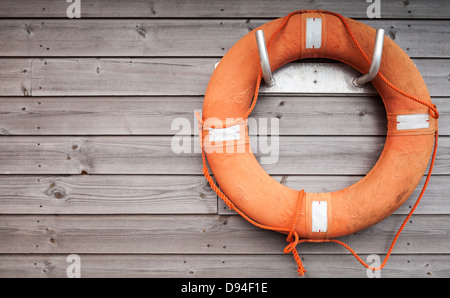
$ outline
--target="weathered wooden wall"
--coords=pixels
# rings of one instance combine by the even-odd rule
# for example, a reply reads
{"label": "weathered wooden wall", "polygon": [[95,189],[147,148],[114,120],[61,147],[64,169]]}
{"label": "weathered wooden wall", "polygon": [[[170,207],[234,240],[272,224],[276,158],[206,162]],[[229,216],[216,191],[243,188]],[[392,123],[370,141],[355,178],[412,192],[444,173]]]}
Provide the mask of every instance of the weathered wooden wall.
{"label": "weathered wooden wall", "polygon": [[[448,199],[450,176],[450,4],[447,0],[417,1],[382,1],[381,19],[368,19],[366,13],[368,3],[362,0],[340,1],[207,1],[81,0],[81,19],[67,19],[67,2],[51,0],[1,0],[0,7],[0,277],[65,277],[69,253],[81,256],[81,277],[297,277],[296,266],[291,255],[283,255],[284,236],[256,228],[226,208],[210,188],[201,173],[201,156],[196,150],[198,139],[192,136],[192,154],[174,154],[170,147],[174,131],[170,125],[176,117],[186,117],[195,128],[193,110],[201,110],[204,93],[215,64],[237,40],[260,24],[299,9],[324,9],[340,13],[381,29],[408,53],[421,72],[440,113],[440,138],[435,170],[424,198],[399,239],[388,264],[381,273],[381,277],[450,277],[450,205]],[[252,117],[277,117],[280,122],[280,157],[278,163],[262,167],[287,186],[312,192],[337,190],[358,181],[375,163],[383,147],[386,121],[383,104],[373,88],[337,90],[329,84],[329,69],[343,74],[337,84],[348,84],[357,72],[339,63],[295,63],[281,72],[305,72],[305,81],[288,83],[281,89],[265,88]],[[344,248],[331,244],[304,244],[299,249],[309,277],[366,277],[366,270]],[[342,239],[365,258],[370,254],[379,254],[382,260],[395,233],[418,196],[421,184],[409,201],[387,219],[373,227]],[[314,68],[315,76],[307,72]]]}

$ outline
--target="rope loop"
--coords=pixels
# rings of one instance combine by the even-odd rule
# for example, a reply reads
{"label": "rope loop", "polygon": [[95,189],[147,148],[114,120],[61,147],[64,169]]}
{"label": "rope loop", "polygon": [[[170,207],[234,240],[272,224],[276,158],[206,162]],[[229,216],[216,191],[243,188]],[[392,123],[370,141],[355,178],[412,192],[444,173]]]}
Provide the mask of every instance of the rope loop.
{"label": "rope loop", "polygon": [[437,109],[437,106],[434,104],[432,104],[429,108],[429,112],[432,118],[433,117],[434,119],[438,119],[439,117],[439,113]]}

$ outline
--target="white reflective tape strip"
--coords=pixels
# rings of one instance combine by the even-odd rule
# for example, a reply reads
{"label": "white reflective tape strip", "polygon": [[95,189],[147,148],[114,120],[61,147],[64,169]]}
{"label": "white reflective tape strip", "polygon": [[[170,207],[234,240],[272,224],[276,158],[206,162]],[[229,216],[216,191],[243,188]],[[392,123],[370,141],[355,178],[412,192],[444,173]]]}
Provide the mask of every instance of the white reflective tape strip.
{"label": "white reflective tape strip", "polygon": [[423,114],[413,114],[397,115],[397,130],[419,129],[422,129],[429,128],[429,115],[425,113]]}
{"label": "white reflective tape strip", "polygon": [[232,140],[239,140],[240,138],[240,124],[229,127],[220,129],[209,128],[209,141],[212,142],[216,142]]}
{"label": "white reflective tape strip", "polygon": [[328,222],[327,217],[327,201],[312,201],[312,232],[327,232]]}
{"label": "white reflective tape strip", "polygon": [[322,22],[321,18],[307,18],[306,21],[306,49],[316,49],[321,47],[322,35]]}

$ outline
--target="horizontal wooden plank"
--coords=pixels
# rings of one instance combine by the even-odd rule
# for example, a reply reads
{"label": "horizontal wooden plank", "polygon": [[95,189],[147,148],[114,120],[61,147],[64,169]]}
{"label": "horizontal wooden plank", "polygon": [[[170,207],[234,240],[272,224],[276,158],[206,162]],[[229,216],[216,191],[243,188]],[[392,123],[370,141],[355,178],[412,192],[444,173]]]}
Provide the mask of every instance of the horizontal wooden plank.
{"label": "horizontal wooden plank", "polygon": [[[114,253],[138,254],[142,253],[163,254],[241,254],[281,254],[286,244],[285,235],[257,228],[238,216],[198,215],[131,215],[127,216],[115,215],[91,215],[87,216],[79,215],[1,215],[0,220],[0,253],[74,253],[78,254],[89,253],[103,254]],[[448,253],[450,246],[450,239],[444,236],[449,233],[450,215],[414,215],[407,224],[392,253],[411,254],[423,253],[430,254]],[[375,254],[386,253],[395,233],[403,221],[404,216],[392,215],[385,220],[366,230],[345,237],[339,238],[359,253]],[[349,254],[345,248],[333,243],[306,243],[297,247],[301,253],[325,254]]]}
{"label": "horizontal wooden plank", "polygon": [[154,20],[138,19],[116,20],[83,20],[75,22],[71,20],[27,19],[23,20],[0,20],[0,40],[10,40],[0,46],[0,56],[31,56],[35,57],[70,56],[81,57],[86,56],[95,57],[106,56],[110,57],[117,56],[127,57],[150,56],[223,56],[230,47],[247,33],[254,24],[249,24],[245,19],[237,20],[192,20],[162,19]]}
{"label": "horizontal wooden plank", "polygon": [[[44,57],[69,56],[78,57],[93,57],[186,56],[206,57],[211,56],[222,56],[240,39],[251,30],[267,22],[269,20],[223,19],[208,20],[200,19],[189,20],[169,19],[159,19],[155,20],[143,19],[113,20],[81,20],[77,22],[67,19],[60,20],[36,19],[12,20],[0,20],[0,40],[9,40],[0,45],[0,56],[21,56]],[[392,39],[411,57],[450,57],[449,47],[450,33],[450,21],[400,20],[364,20],[363,22],[375,28],[383,28],[388,36]]]}
{"label": "horizontal wooden plank", "polygon": [[[39,97],[5,97],[0,99],[0,125],[2,134],[7,135],[151,135],[198,134],[197,121],[193,111],[202,109],[203,97]],[[379,97],[300,97],[266,96],[260,98],[249,120],[250,132],[256,134],[269,126],[267,132],[271,134],[270,127],[272,121],[278,121],[280,135],[384,135],[386,131],[386,117],[384,107]],[[441,123],[445,125],[446,121],[442,121],[447,105],[442,105]],[[443,101],[439,97],[438,109]],[[441,132],[450,131],[441,127]]]}
{"label": "horizontal wooden plank", "polygon": [[[204,213],[235,214],[219,199],[219,211],[217,205],[217,198],[203,176],[177,176],[107,175],[38,176],[30,175],[0,175],[0,214],[175,214]],[[339,190],[357,182],[363,176],[275,176],[274,179],[293,189],[304,189],[308,192],[326,192]],[[424,197],[414,214],[450,214],[450,207],[446,203],[450,189],[447,176],[432,176]],[[406,202],[394,214],[408,214],[418,196],[425,178]]]}
{"label": "horizontal wooden plank", "polygon": [[[105,255],[84,254],[80,256],[80,278],[87,278],[220,278],[298,278],[297,267],[291,255],[144,255]],[[24,255],[0,255],[0,278],[67,278],[67,269],[71,264],[69,255],[48,255],[44,254]],[[450,277],[450,259],[448,255],[406,255],[392,254],[383,270],[377,272],[381,278],[445,278]],[[302,262],[307,271],[305,278],[367,278],[367,270],[350,255],[318,255],[302,254]],[[360,255],[363,261],[368,260],[368,254]],[[270,289],[274,286],[269,280],[267,285]],[[216,280],[216,289],[221,285]],[[379,256],[381,260],[385,256]]]}
{"label": "horizontal wooden plank", "polygon": [[[150,58],[129,59],[59,58],[50,59],[34,59],[32,67],[32,96],[54,96],[149,95],[204,95],[210,77],[217,59],[209,58],[166,58],[162,59]],[[359,94],[364,93],[377,94],[372,85],[362,88],[354,87],[351,80],[360,73],[346,64],[338,63],[291,63],[273,74],[279,83],[271,87],[263,86],[260,91],[267,94],[280,93],[322,93]],[[450,85],[448,79],[448,71],[450,60],[440,59],[413,59],[422,75],[432,96],[448,96],[450,92]],[[329,71],[333,71],[340,76],[336,76],[330,84]]]}
{"label": "horizontal wooden plank", "polygon": [[201,95],[205,93],[207,84],[212,73],[217,59],[198,58],[194,59],[183,58],[163,59],[87,59],[34,59],[32,81],[33,95],[37,96],[102,95]]}
{"label": "horizontal wooden plank", "polygon": [[[67,96],[74,95],[79,96],[106,95],[204,95],[210,77],[217,59],[211,58],[166,58],[162,59],[150,58],[128,59],[58,58],[50,59],[1,59],[2,70],[0,77],[4,83],[0,88],[0,96]],[[276,77],[282,76],[284,80],[278,80],[284,84],[277,84],[269,88],[264,85],[261,89],[261,94],[288,93],[305,93],[376,94],[374,88],[369,85],[365,88],[358,88],[351,85],[351,80],[358,75],[357,71],[350,67],[341,63],[293,63],[274,73]],[[448,80],[448,65],[450,60],[440,59],[413,59],[426,82],[432,96],[448,96],[450,92]],[[327,75],[331,69],[342,75],[335,77],[331,85]],[[298,79],[302,79],[302,84],[298,84]]]}
{"label": "horizontal wooden plank", "polygon": [[[80,18],[156,18],[179,17],[188,18],[207,17],[221,18],[248,17],[280,17],[300,9],[321,9],[341,13],[348,17],[361,18],[368,18],[367,11],[371,4],[364,1],[353,0],[340,2],[331,0],[311,1],[304,0],[298,1],[279,1],[275,2],[262,0],[254,1],[237,0],[213,2],[206,0],[195,1],[183,0],[157,0],[149,2],[144,0],[82,0],[80,8]],[[446,0],[431,0],[429,1],[392,1],[381,4],[379,18],[447,18],[450,13],[450,8]],[[24,0],[3,0],[0,4],[0,18],[22,17],[55,18],[67,18],[67,8],[72,4],[64,1],[41,0],[37,3]]]}
{"label": "horizontal wooden plank", "polygon": [[4,175],[0,177],[0,187],[2,191],[0,195],[0,214],[142,214],[196,214],[217,213],[217,197],[203,176],[152,176],[132,175],[90,176],[86,175],[66,176],[38,176],[22,175],[18,176]]}
{"label": "horizontal wooden plank", "polygon": [[[2,136],[0,140],[0,174],[78,174],[82,173],[101,174],[201,174],[202,161],[197,137],[184,136],[176,137],[145,137],[129,136],[107,137],[30,137]],[[258,159],[265,158],[262,163],[263,168],[270,174],[279,175],[299,174],[314,175],[365,175],[376,162],[384,146],[384,137],[283,137],[261,138],[254,136],[249,139]],[[441,136],[433,174],[450,174],[449,162],[450,138]]]}
{"label": "horizontal wooden plank", "polygon": [[[0,174],[79,174],[85,172],[91,174],[201,174],[201,156],[197,138],[188,136],[180,138],[162,137],[46,137],[2,137],[4,141],[0,141]],[[279,154],[278,163],[263,166],[274,174],[327,174],[324,170],[330,170],[329,174],[365,174],[376,161],[384,145],[383,137],[345,137],[341,138],[333,137],[301,137],[297,138],[289,137],[281,138],[277,149],[274,142],[273,156]],[[173,149],[177,149],[180,143],[187,144],[186,151],[176,154]],[[253,152],[259,152],[256,147]]]}
{"label": "horizontal wooden plank", "polygon": [[[322,192],[333,192],[350,186],[359,181],[364,176],[273,176],[274,179],[290,188],[299,190],[303,189],[307,192],[315,193]],[[448,194],[450,190],[449,180],[449,176],[432,176],[426,190],[423,198],[413,214],[450,214],[450,206],[446,203],[448,199]],[[422,189],[425,178],[424,177],[408,200],[395,211],[394,214],[404,215],[408,214],[416,201]],[[218,209],[218,213],[224,215],[237,214],[232,210],[219,198]]]}
{"label": "horizontal wooden plank", "polygon": [[[178,134],[187,135],[198,134],[197,123],[194,112],[203,108],[203,97],[38,97],[2,97],[0,101],[0,134],[7,135],[173,135]],[[306,96],[261,96],[249,119],[250,134],[262,133],[267,126],[267,133],[272,134],[271,125],[277,123],[279,135],[386,135],[386,113],[380,97],[372,96],[335,97],[327,96],[318,97]],[[432,98],[440,113],[439,125],[440,135],[450,135],[450,98]]]}
{"label": "horizontal wooden plank", "polygon": [[[202,109],[203,103],[203,97],[2,97],[0,101],[0,133],[6,135],[137,135],[173,135],[181,132],[178,126],[172,127],[172,122],[176,124],[178,119],[184,123],[188,121],[191,128],[186,127],[190,134],[194,134],[193,129],[199,127],[193,111]],[[40,129],[36,129],[39,125]]]}
{"label": "horizontal wooden plank", "polygon": [[[450,38],[450,24],[447,20],[435,21],[426,21],[414,22],[410,20],[406,21],[394,20],[362,20],[362,22],[377,29],[381,28],[385,30],[385,35],[389,37],[397,44],[411,57],[449,57],[450,53],[448,50],[450,44],[446,43]],[[447,40],[443,43],[440,43],[441,37]]]}
{"label": "horizontal wooden plank", "polygon": [[0,96],[27,96],[31,95],[31,77],[32,59],[20,58],[18,59],[0,59]]}

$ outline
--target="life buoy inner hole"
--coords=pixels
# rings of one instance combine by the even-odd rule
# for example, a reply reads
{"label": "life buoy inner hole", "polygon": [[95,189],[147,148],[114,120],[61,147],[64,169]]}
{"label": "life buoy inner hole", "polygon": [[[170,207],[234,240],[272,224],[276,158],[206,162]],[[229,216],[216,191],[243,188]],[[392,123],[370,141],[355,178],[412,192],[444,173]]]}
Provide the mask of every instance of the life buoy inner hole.
{"label": "life buoy inner hole", "polygon": [[248,121],[251,148],[261,165],[269,175],[284,185],[297,190],[303,189],[308,192],[331,192],[350,186],[364,177],[376,163],[384,147],[387,129],[386,111],[381,98],[371,83],[362,88],[353,86],[350,80],[361,74],[349,65],[330,59],[303,59],[285,65],[274,71],[275,85],[270,87],[262,83],[257,103]]}

